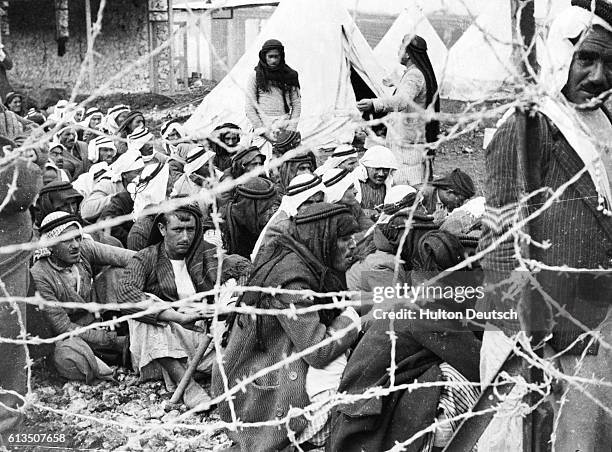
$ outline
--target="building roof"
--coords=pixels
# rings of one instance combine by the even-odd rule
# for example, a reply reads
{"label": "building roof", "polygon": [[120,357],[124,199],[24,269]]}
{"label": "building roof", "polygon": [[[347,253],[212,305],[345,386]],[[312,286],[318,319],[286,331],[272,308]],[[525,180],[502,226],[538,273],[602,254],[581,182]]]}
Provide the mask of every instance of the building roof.
{"label": "building roof", "polygon": [[279,1],[261,0],[213,0],[212,2],[204,0],[188,0],[180,3],[176,3],[173,5],[173,9],[184,10],[192,9],[193,10],[206,10],[226,8],[244,8],[256,6],[274,5],[278,5]]}

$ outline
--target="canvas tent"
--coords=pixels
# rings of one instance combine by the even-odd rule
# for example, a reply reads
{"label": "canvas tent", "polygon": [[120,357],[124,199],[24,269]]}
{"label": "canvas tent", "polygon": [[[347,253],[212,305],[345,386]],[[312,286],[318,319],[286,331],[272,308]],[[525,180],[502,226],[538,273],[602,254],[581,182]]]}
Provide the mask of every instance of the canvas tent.
{"label": "canvas tent", "polygon": [[316,148],[339,142],[352,140],[354,131],[353,118],[357,117],[355,89],[351,83],[351,72],[353,72],[353,81],[360,79],[361,90],[370,91],[362,94],[368,97],[384,95],[385,89],[382,84],[384,71],[377,62],[372,51],[346,10],[337,3],[324,0],[283,0],[256,39],[230,72],[206,97],[186,123],[186,130],[192,134],[208,134],[214,127],[226,122],[234,122],[247,131],[251,128],[245,114],[245,89],[249,77],[258,61],[258,53],[263,43],[270,38],[278,39],[284,43],[287,63],[299,72],[302,100],[302,113],[298,127],[307,145]]}
{"label": "canvas tent", "polygon": [[509,1],[493,1],[478,17],[449,51],[447,67],[442,85],[442,96],[453,99],[473,101],[484,98],[498,92],[505,82],[510,82],[519,73],[512,61],[512,35],[510,5]]}
{"label": "canvas tent", "polygon": [[[498,95],[503,92],[504,85],[510,86],[513,82],[519,80],[518,61],[513,61],[513,39],[511,15],[511,2],[507,0],[491,0],[488,5],[449,51],[448,61],[442,86],[442,97],[453,99],[472,101]],[[538,34],[544,33],[544,26],[559,12],[570,4],[569,0],[535,0],[535,14]],[[541,53],[545,49],[538,48],[536,53]]]}
{"label": "canvas tent", "polygon": [[445,67],[448,51],[445,45],[429,21],[413,0],[400,14],[378,45],[374,48],[374,53],[380,63],[389,75],[397,71],[397,67],[402,68],[398,60],[398,52],[404,36],[407,35],[418,35],[424,38],[428,46],[428,54],[435,72],[437,78],[440,80]]}

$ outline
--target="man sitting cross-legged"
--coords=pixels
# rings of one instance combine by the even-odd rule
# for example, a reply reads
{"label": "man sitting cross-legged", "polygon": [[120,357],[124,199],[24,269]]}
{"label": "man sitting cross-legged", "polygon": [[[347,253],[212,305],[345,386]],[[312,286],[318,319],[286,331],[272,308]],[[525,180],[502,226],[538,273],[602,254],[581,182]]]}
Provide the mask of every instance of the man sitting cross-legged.
{"label": "man sitting cross-legged", "polygon": [[[121,302],[137,302],[149,299],[169,301],[177,301],[214,288],[217,272],[216,248],[202,240],[201,213],[196,205],[180,206],[170,213],[157,215],[147,248],[139,251],[130,263],[118,290]],[[206,337],[199,322],[208,316],[203,312],[188,314],[179,312],[171,307],[152,314],[147,314],[129,321],[131,347],[134,365],[143,373],[146,366],[161,366],[167,386],[171,387],[178,384],[184,375],[188,360],[192,359],[199,345]],[[222,281],[248,273],[251,264],[245,259],[235,256],[225,256],[222,269]],[[183,400],[188,407],[193,407],[208,400],[207,392],[192,379],[185,389]],[[197,368],[201,372],[210,371],[214,355],[214,348],[211,344]],[[141,311],[136,308],[125,308],[123,313],[135,313]]]}

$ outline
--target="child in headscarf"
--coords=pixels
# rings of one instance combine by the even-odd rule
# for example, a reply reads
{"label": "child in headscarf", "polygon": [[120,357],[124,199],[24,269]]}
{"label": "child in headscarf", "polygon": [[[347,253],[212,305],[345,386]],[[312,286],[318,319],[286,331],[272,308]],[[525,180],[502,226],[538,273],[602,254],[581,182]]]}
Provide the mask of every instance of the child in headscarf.
{"label": "child in headscarf", "polygon": [[263,134],[269,141],[274,141],[273,134],[274,129],[281,128],[288,128],[295,131],[301,114],[301,100],[298,73],[286,64],[284,47],[280,41],[272,39],[265,42],[259,53],[259,62],[250,78],[247,87],[246,114],[257,135]]}

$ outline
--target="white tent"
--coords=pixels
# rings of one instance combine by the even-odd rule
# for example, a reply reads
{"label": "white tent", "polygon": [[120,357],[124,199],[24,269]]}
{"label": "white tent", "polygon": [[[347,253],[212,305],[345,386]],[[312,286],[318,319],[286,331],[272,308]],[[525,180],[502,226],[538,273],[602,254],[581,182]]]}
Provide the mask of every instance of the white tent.
{"label": "white tent", "polygon": [[225,122],[234,122],[246,130],[251,129],[245,114],[245,94],[244,90],[258,60],[258,53],[263,43],[270,38],[278,39],[284,44],[287,64],[299,72],[302,101],[302,112],[298,127],[306,144],[314,148],[352,139],[354,130],[351,119],[358,117],[355,94],[350,81],[351,66],[376,96],[383,96],[385,88],[381,85],[384,71],[377,62],[372,51],[346,10],[336,2],[321,0],[283,0],[256,39],[230,72],[206,97],[186,123],[186,130],[192,134],[207,134],[216,126]]}
{"label": "white tent", "polygon": [[442,96],[453,99],[464,100],[476,100],[484,98],[499,90],[504,83],[512,80],[518,74],[516,65],[512,63],[512,33],[510,17],[510,1],[493,1],[478,17],[449,51],[448,62],[442,86]]}
{"label": "white tent", "polygon": [[418,35],[424,38],[428,46],[428,54],[436,75],[439,80],[445,68],[448,51],[445,45],[429,21],[413,0],[400,14],[386,34],[375,48],[374,53],[380,63],[389,74],[394,72],[399,64],[398,57],[398,52],[404,36],[407,35]]}

